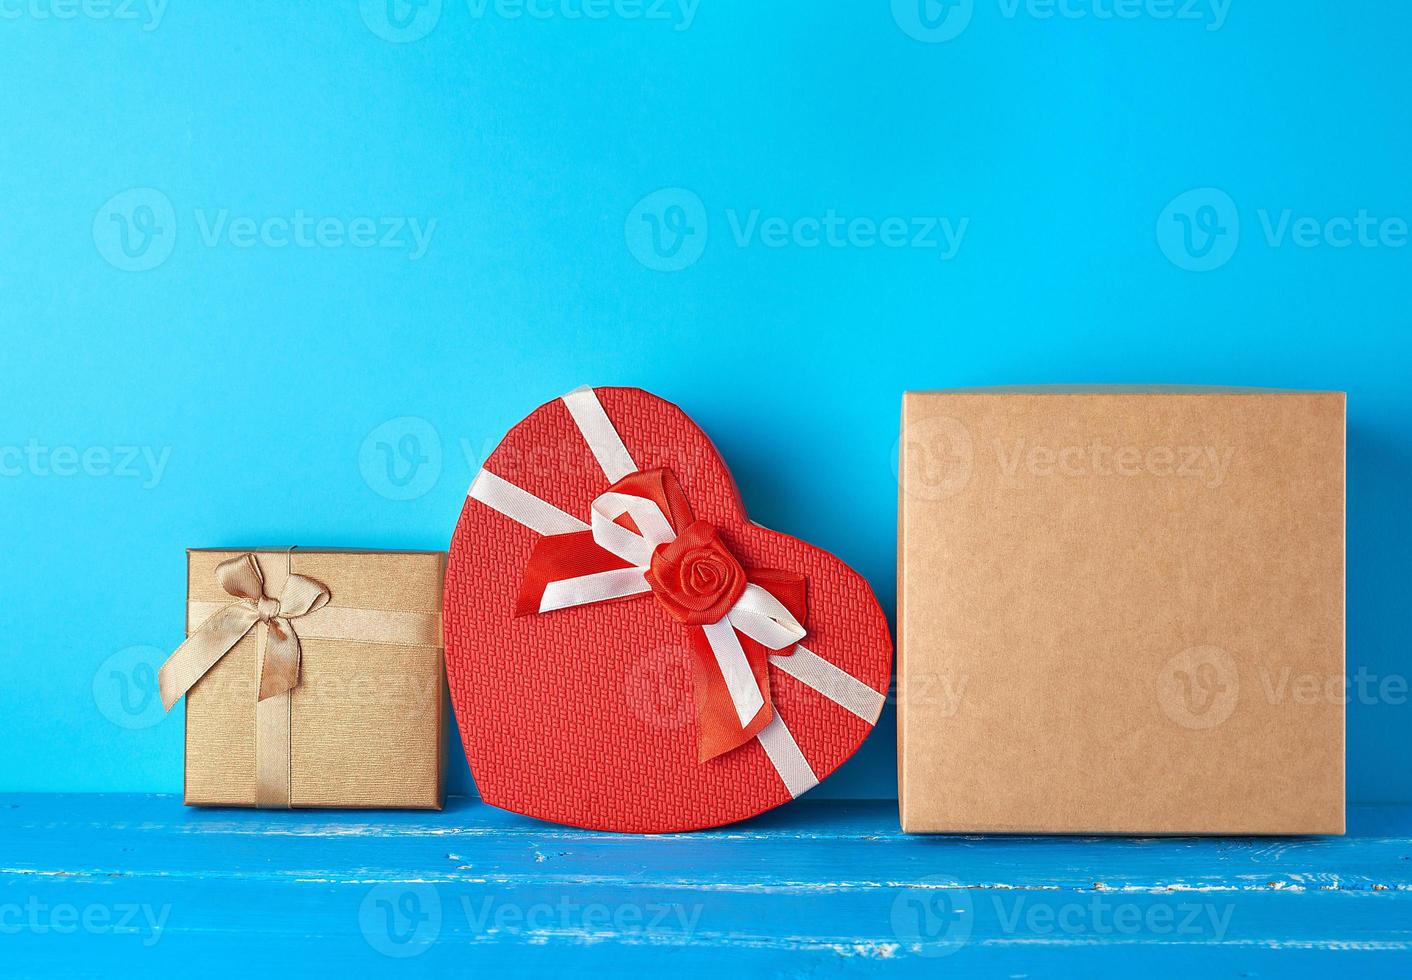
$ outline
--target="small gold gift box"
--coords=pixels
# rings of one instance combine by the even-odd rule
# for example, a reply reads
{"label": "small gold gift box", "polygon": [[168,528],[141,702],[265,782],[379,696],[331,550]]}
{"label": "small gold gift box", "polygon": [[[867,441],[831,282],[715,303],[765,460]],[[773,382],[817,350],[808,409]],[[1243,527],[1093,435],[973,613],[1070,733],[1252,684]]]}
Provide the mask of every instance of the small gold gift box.
{"label": "small gold gift box", "polygon": [[298,548],[246,550],[188,550],[187,640],[161,669],[160,686],[167,707],[186,694],[185,801],[188,805],[440,809],[443,797],[443,731],[447,712],[441,632],[444,552],[385,552]]}

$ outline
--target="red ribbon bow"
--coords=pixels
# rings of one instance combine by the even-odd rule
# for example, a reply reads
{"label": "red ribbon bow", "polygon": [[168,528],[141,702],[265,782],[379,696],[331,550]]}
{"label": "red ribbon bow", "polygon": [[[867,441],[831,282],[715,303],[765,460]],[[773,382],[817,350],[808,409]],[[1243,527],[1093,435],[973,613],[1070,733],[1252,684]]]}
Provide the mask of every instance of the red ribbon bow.
{"label": "red ribbon bow", "polygon": [[[744,568],[731,552],[718,529],[706,521],[697,521],[674,473],[667,469],[633,472],[610,487],[600,499],[641,498],[652,503],[669,524],[675,539],[659,543],[651,553],[650,565],[639,565],[601,546],[593,529],[538,538],[524,572],[515,610],[516,617],[540,613],[546,591],[553,584],[602,573],[639,571],[645,585],[630,594],[581,600],[572,604],[639,599],[651,592],[667,614],[689,627],[689,646],[699,738],[699,760],[705,762],[745,744],[761,732],[773,718],[767,659],[774,648],[730,623],[729,617],[750,586],[758,586],[780,603],[799,625],[807,610],[805,576],[796,572]],[[734,631],[764,704],[744,725],[707,630],[720,630],[723,624]],[[646,531],[625,512],[613,519],[613,523],[637,536]]]}

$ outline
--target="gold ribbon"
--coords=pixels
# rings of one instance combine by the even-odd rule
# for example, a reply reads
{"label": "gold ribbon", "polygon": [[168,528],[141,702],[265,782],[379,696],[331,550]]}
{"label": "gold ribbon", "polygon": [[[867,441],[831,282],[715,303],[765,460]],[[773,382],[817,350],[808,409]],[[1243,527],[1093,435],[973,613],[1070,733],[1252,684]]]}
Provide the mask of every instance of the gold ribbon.
{"label": "gold ribbon", "polygon": [[303,576],[289,574],[277,600],[265,595],[263,574],[253,554],[248,553],[221,563],[216,570],[217,581],[236,601],[219,607],[171,656],[159,670],[159,691],[167,711],[243,638],[255,629],[258,643],[259,691],[256,712],[256,807],[287,809],[290,805],[290,691],[299,683],[300,647],[293,621],[326,607],[332,595],[323,584]]}

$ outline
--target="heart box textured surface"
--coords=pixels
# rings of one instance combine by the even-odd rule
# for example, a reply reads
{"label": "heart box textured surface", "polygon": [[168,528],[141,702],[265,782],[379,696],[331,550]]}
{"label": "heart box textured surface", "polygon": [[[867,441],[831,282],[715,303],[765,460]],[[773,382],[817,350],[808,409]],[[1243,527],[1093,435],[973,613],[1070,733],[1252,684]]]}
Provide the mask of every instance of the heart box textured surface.
{"label": "heart box textured surface", "polygon": [[[451,542],[444,597],[445,657],[457,723],[478,790],[486,803],[544,820],[592,829],[654,833],[706,828],[745,819],[788,801],[829,775],[855,751],[875,723],[891,678],[892,641],[886,619],[866,581],[826,551],[750,522],[729,471],[708,438],[678,407],[637,388],[579,389],[540,407],[509,431],[473,484]],[[725,647],[751,649],[766,704],[754,718],[770,722],[757,734],[730,715],[740,745],[704,760],[703,683],[718,687],[732,675],[724,653],[719,667],[703,639],[642,584],[634,594],[558,608],[524,608],[526,573],[546,537],[577,533],[588,548],[601,538],[598,521],[616,519],[612,534],[649,535],[631,516],[594,514],[608,501],[637,499],[606,491],[659,472],[676,481],[695,521],[705,523],[748,575],[775,569],[802,579],[804,603],[794,606],[804,638],[798,644],[758,646],[726,626]],[[616,561],[617,576],[640,577],[646,562]],[[706,656],[693,661],[693,642]]]}

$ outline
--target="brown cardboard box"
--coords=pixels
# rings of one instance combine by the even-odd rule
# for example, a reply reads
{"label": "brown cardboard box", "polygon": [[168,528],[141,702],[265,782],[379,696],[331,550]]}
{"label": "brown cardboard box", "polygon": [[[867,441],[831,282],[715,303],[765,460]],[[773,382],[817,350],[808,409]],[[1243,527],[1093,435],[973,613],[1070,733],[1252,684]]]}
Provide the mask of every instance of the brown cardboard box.
{"label": "brown cardboard box", "polygon": [[1344,828],[1344,394],[1253,389],[1107,388],[1019,388],[906,393],[903,403],[899,512],[899,790],[902,827],[909,832],[1340,834]]}
{"label": "brown cardboard box", "polygon": [[[443,799],[443,735],[446,713],[444,667],[439,628],[445,555],[440,552],[388,552],[284,549],[189,550],[188,555],[188,637],[218,605],[234,601],[217,583],[215,568],[225,560],[253,552],[263,576],[266,595],[277,598],[290,571],[328,586],[330,615],[348,618],[344,610],[354,610],[355,634],[366,624],[366,639],[327,639],[328,633],[348,633],[346,626],[331,630],[319,613],[292,621],[301,652],[299,684],[289,695],[288,805],[295,807],[441,808]],[[188,692],[186,714],[185,800],[188,804],[250,806],[256,804],[257,637],[252,631],[211,668]],[[406,622],[418,622],[435,644],[390,642],[406,632]]]}

